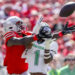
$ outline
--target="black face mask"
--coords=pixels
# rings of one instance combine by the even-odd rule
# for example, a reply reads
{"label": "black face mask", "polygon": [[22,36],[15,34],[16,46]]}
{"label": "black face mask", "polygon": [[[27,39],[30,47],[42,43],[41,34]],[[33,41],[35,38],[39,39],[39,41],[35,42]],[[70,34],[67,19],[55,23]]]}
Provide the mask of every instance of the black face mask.
{"label": "black face mask", "polygon": [[19,21],[16,23],[16,24],[19,29],[18,33],[19,32],[22,30],[25,30],[25,25],[24,27],[23,22]]}
{"label": "black face mask", "polygon": [[42,36],[44,36],[44,38],[52,38],[51,31],[50,27],[48,26],[45,26],[41,27],[41,28],[39,32],[41,35]]}

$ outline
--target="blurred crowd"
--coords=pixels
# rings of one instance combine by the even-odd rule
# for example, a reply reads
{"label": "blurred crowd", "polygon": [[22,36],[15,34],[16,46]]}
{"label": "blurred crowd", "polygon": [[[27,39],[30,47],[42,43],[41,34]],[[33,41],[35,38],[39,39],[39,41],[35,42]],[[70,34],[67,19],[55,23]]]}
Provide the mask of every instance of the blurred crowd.
{"label": "blurred crowd", "polygon": [[[6,51],[5,50],[4,42],[3,37],[4,32],[2,22],[3,24],[4,20],[10,16],[17,16],[21,18],[22,18],[25,23],[27,28],[26,29],[26,30],[31,31],[32,31],[36,23],[38,18],[40,17],[38,16],[42,16],[44,17],[43,21],[47,22],[51,28],[52,29],[52,33],[56,32],[61,31],[66,23],[67,22],[69,22],[69,26],[75,25],[75,13],[74,13],[70,16],[66,18],[65,17],[63,18],[59,16],[59,14],[60,10],[65,3],[70,1],[74,1],[75,3],[75,0],[0,0],[0,64],[2,64],[2,62],[5,56]],[[75,32],[71,33],[73,34],[69,34],[64,36],[57,40],[57,42],[59,46],[58,52],[57,56],[56,56],[60,64],[58,64],[58,68],[62,67],[62,66],[70,63],[65,60],[68,60],[70,56],[69,54],[75,54]],[[75,63],[75,56],[73,56],[74,60],[74,65]],[[54,67],[54,65],[52,64],[53,69]],[[55,61],[54,59],[52,62],[53,64],[53,61]],[[57,74],[52,74],[55,75]],[[51,64],[50,65],[51,67]]]}

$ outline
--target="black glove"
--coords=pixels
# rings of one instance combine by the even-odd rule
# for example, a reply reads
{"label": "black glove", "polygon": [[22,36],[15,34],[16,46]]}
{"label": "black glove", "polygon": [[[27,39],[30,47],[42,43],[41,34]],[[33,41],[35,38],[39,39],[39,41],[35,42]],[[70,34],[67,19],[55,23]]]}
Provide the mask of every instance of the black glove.
{"label": "black glove", "polygon": [[42,26],[39,31],[38,37],[38,41],[36,42],[40,43],[44,42],[44,38],[52,38],[51,34],[51,30],[49,26]]}
{"label": "black glove", "polygon": [[70,33],[75,32],[75,25],[74,25],[70,27],[68,27],[69,23],[68,25],[68,22],[67,22],[63,29],[62,33],[65,35],[66,34]]}

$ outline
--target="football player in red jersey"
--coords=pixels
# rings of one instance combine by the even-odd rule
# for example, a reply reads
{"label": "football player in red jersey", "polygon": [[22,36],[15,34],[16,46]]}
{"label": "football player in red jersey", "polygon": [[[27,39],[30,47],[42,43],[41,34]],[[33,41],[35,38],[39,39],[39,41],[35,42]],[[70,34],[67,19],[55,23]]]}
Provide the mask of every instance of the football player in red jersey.
{"label": "football player in red jersey", "polygon": [[50,38],[54,37],[52,38],[57,38],[59,36],[63,36],[61,35],[66,34],[70,32],[69,29],[70,31],[70,29],[66,27],[65,30],[58,34],[56,34],[51,37],[49,33],[49,27],[48,30],[44,27],[42,31],[41,29],[39,32],[39,34],[35,35],[33,35],[29,33],[31,35],[25,34],[28,35],[28,36],[23,35],[21,31],[23,28],[22,23],[23,25],[23,21],[19,18],[15,16],[12,17],[10,17],[5,21],[4,26],[5,32],[6,32],[4,36],[5,38],[6,52],[6,56],[4,61],[4,65],[8,67],[7,68],[8,73],[12,75],[13,74],[26,75],[26,71],[28,70],[28,63],[25,62],[26,59],[22,58],[21,59],[22,54],[24,51],[28,46],[29,45],[34,41],[39,41],[37,40],[42,41],[39,39],[46,38]]}
{"label": "football player in red jersey", "polygon": [[[21,58],[22,54],[29,44],[30,44],[34,41],[36,41],[40,38],[41,38],[43,37],[38,35],[40,34],[34,35],[29,34],[31,33],[27,34],[26,35],[27,35],[29,36],[25,36],[25,34],[24,35],[23,37],[23,33],[22,35],[21,31],[23,28],[23,24],[22,26],[23,22],[19,17],[13,16],[14,17],[10,17],[7,19],[6,20],[3,25],[4,25],[5,33],[4,38],[5,36],[5,40],[6,52],[6,56],[4,62],[4,66],[8,66],[7,67],[8,74],[12,75],[12,74],[27,75],[26,71],[28,70],[28,63],[24,61],[27,59]],[[44,38],[44,35],[43,36]]]}

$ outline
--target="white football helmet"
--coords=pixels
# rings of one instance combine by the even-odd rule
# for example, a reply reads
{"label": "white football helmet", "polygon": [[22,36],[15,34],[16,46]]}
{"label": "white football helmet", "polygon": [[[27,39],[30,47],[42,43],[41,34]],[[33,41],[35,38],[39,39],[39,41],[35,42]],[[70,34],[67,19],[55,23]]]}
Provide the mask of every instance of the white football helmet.
{"label": "white football helmet", "polygon": [[23,20],[16,16],[12,16],[12,17],[7,18],[3,25],[5,30],[5,32],[13,31],[20,32],[23,28],[24,30],[23,21]]}
{"label": "white football helmet", "polygon": [[[36,29],[35,33],[37,33],[38,34],[41,27],[48,26],[50,26],[45,22],[41,22],[37,29]],[[46,28],[45,27],[45,29],[46,29]],[[51,33],[51,30],[50,31]]]}

